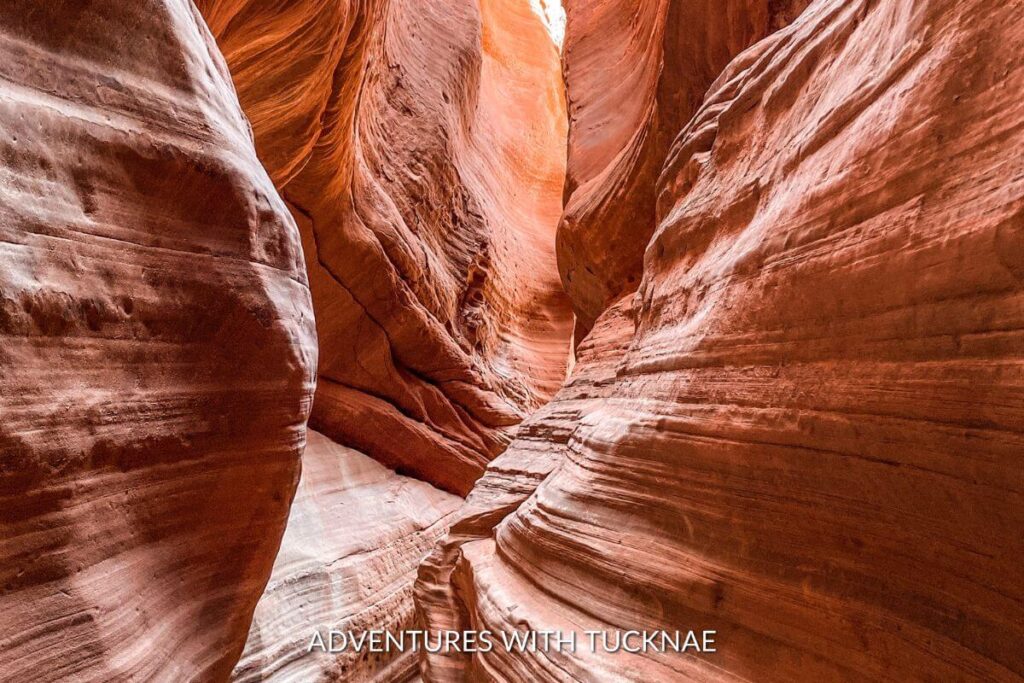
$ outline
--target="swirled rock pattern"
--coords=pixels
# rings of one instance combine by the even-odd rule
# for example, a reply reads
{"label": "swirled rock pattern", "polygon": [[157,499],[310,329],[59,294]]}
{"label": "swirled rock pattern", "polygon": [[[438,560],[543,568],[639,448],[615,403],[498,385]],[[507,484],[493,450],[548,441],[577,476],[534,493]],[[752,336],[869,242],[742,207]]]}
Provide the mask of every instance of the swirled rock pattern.
{"label": "swirled rock pattern", "polygon": [[715,655],[492,652],[431,663],[438,675],[500,680],[1015,680],[1024,675],[1024,467],[1024,260],[1024,132],[1018,95],[1024,89],[1021,2],[918,0],[817,0],[791,25],[749,48],[729,64],[669,149],[657,182],[656,228],[644,252],[642,279],[632,305],[636,329],[616,364],[602,402],[566,425],[570,435],[542,484],[503,521],[486,520],[496,534],[471,530],[443,569],[443,545],[421,575],[420,588],[431,624],[462,623],[489,629],[717,629]]}
{"label": "swirled rock pattern", "polygon": [[[562,87],[552,32],[560,17],[551,0],[197,0],[54,2],[7,0],[0,8],[0,679],[16,680],[401,680],[416,675],[413,658],[307,652],[314,629],[485,629],[584,630],[715,629],[717,653],[546,651],[423,654],[419,670],[426,681],[640,680],[1022,680],[1024,672],[1024,139],[1024,0],[568,0]],[[281,543],[310,413],[315,426],[287,535]]]}
{"label": "swirled rock pattern", "polygon": [[620,297],[636,290],[641,276],[643,252],[656,226],[655,209],[656,181],[672,140],[695,112],[710,84],[738,52],[791,20],[808,4],[808,0],[600,0],[584,2],[568,0],[563,66],[569,114],[568,165],[565,189],[566,205],[557,234],[558,264],[564,288],[570,294],[577,319],[577,340],[583,338],[599,314]]}
{"label": "swirled rock pattern", "polygon": [[358,633],[370,630],[385,630],[394,633],[413,628],[412,583],[419,563],[447,530],[447,521],[463,500],[421,482],[394,474],[367,456],[335,443],[311,429],[303,460],[302,474],[281,547],[265,594],[258,604],[247,645],[232,680],[245,681],[405,680],[417,670],[416,652],[360,653],[352,649],[332,654],[312,646],[317,631],[328,645],[331,630]]}
{"label": "swirled rock pattern", "polygon": [[[461,0],[449,3],[359,2],[297,2],[286,5],[227,0],[200,0],[199,6],[225,54],[264,163],[293,212],[303,237],[321,349],[313,423],[330,439],[449,491],[466,494],[488,460],[503,450],[518,422],[550,396],[564,380],[572,315],[557,275],[553,247],[564,179],[566,122],[558,53],[543,24],[558,20],[546,2],[532,9],[529,0]],[[276,572],[259,607],[245,655],[235,673],[240,680],[399,676],[414,662],[408,658],[387,662],[304,654],[312,624],[381,629],[410,626],[413,569],[444,529],[439,504],[426,511],[405,510],[406,498],[367,528],[365,519],[336,522],[335,537],[315,538],[304,520],[324,519],[341,502],[363,495],[370,519],[385,492],[352,480],[352,468],[326,462],[354,450],[308,451],[318,470],[316,485],[337,495],[301,495]],[[352,556],[355,533],[367,553]],[[409,521],[429,518],[430,528],[418,528]]]}
{"label": "swirled rock pattern", "polygon": [[286,5],[242,0],[200,0],[199,5],[223,49],[266,165],[293,211],[303,235],[320,340],[319,380],[312,422],[324,434],[402,472],[464,496],[489,460],[504,450],[516,425],[555,392],[564,378],[572,323],[570,308],[557,277],[553,247],[565,170],[565,106],[556,47],[527,0],[499,0],[411,3],[386,0],[297,2]]}
{"label": "swirled rock pattern", "polygon": [[56,2],[8,0],[0,5],[0,527],[0,679],[15,681],[224,680],[242,651],[252,614],[271,569],[294,490],[312,395],[316,354],[311,305],[296,225],[257,158],[228,74],[202,19],[187,0]]}

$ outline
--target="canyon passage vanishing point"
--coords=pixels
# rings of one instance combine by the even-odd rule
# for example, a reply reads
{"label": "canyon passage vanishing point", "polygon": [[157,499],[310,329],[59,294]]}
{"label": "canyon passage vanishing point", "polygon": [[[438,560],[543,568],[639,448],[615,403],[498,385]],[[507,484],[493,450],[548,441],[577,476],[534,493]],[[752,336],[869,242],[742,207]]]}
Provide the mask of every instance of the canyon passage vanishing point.
{"label": "canyon passage vanishing point", "polygon": [[[3,0],[0,4],[0,679],[3,683],[422,681],[426,683],[568,681],[1024,681],[1024,0]],[[313,648],[311,637],[332,632],[397,634],[411,631],[572,636],[577,647]],[[713,632],[713,648],[588,647],[586,634]]]}

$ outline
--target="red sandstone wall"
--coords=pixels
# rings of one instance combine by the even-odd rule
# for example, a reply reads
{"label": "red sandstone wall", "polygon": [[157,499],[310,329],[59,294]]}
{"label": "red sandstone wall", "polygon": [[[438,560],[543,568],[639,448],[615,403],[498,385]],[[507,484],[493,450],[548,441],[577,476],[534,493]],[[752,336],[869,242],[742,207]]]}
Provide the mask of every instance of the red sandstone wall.
{"label": "red sandstone wall", "polygon": [[255,2],[206,0],[199,3],[224,53],[256,134],[257,148],[300,225],[310,274],[321,350],[313,424],[326,435],[384,463],[453,492],[466,494],[486,463],[505,448],[515,425],[553,394],[564,377],[572,315],[556,274],[553,243],[564,177],[565,109],[556,48],[527,2],[504,0],[441,3],[361,2],[298,2],[283,8]]}
{"label": "red sandstone wall", "polygon": [[[1019,97],[1024,84],[1019,3],[838,1],[817,1],[791,26],[758,43],[731,62],[672,144],[658,179],[657,228],[646,248],[639,289],[631,304],[635,330],[596,406],[563,424],[568,438],[532,496],[525,476],[503,481],[498,461],[469,499],[511,497],[491,512],[455,524],[469,532],[435,553],[449,592],[430,584],[436,573],[420,574],[427,617],[440,626],[453,619],[490,629],[716,628],[719,633],[717,655],[508,655],[503,652],[431,663],[434,680],[470,673],[480,679],[620,678],[631,680],[1015,680],[1024,674],[1022,612],[1024,393],[1021,358],[1024,303]],[[560,396],[543,413],[558,415]]]}
{"label": "red sandstone wall", "polygon": [[579,2],[565,1],[567,17],[563,70],[568,100],[569,129],[565,208],[557,234],[559,272],[577,317],[577,340],[584,336],[600,313],[625,294],[635,291],[641,277],[643,253],[656,225],[655,202],[657,176],[673,139],[695,112],[709,86],[736,53],[786,23],[808,4],[807,0],[768,1],[764,0],[593,0]]}
{"label": "red sandstone wall", "polygon": [[183,0],[71,3],[6,0],[0,7],[0,533],[0,679],[11,681],[224,680],[241,652],[253,610],[271,569],[294,491],[312,396],[316,350],[310,301],[296,225],[260,164],[222,58],[192,3]]}
{"label": "red sandstone wall", "polygon": [[[422,657],[424,680],[1016,680],[1024,676],[1024,467],[1024,242],[1020,94],[1023,90],[1021,3],[989,0],[646,1],[570,0],[561,83],[556,50],[525,1],[199,0],[211,32],[185,0],[74,4],[8,0],[0,10],[0,455],[0,678],[19,680],[226,679],[248,641],[236,678],[406,677],[411,661],[292,656],[311,627],[396,628],[412,625],[412,568],[438,538],[415,583],[415,615],[433,629],[716,629],[716,655],[508,653]],[[296,481],[308,412],[318,428],[289,532],[259,608]],[[572,376],[564,379],[573,311],[577,315]]]}
{"label": "red sandstone wall", "polygon": [[[553,394],[565,377],[572,315],[558,279],[553,247],[565,170],[565,106],[557,50],[526,0],[461,1],[449,3],[358,2],[299,2],[286,5],[219,1],[199,3],[228,61],[242,103],[254,128],[258,151],[297,220],[303,238],[320,343],[319,383],[312,416],[323,444],[305,454],[316,474],[304,473],[288,534],[235,676],[239,680],[308,680],[313,677],[398,679],[416,665],[415,657],[362,657],[305,653],[313,629],[413,629],[412,583],[416,566],[445,533],[455,499],[420,483],[417,495],[395,495],[412,487],[410,480],[393,476],[388,486],[359,486],[360,475],[344,464],[363,455],[450,491],[466,494],[488,461],[504,449],[521,420]],[[310,534],[312,520],[333,518],[330,529]]]}

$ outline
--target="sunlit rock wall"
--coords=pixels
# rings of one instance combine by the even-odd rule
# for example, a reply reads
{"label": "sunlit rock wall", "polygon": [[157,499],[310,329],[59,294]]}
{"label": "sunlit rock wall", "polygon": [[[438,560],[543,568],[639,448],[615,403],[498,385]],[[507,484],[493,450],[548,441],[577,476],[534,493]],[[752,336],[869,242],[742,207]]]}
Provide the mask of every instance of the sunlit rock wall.
{"label": "sunlit rock wall", "polygon": [[303,460],[303,471],[280,550],[266,592],[257,607],[246,649],[232,677],[237,681],[294,681],[303,683],[320,680],[406,680],[417,669],[416,652],[360,653],[350,648],[343,652],[325,652],[323,646],[330,647],[330,630],[355,633],[382,629],[394,633],[415,628],[411,595],[417,565],[446,531],[448,520],[463,500],[424,483],[396,475],[365,455],[336,444],[311,429]]}
{"label": "sunlit rock wall", "polygon": [[[414,657],[361,659],[305,652],[312,629],[325,626],[395,630],[412,626],[411,587],[417,565],[446,530],[454,500],[439,493],[438,504],[418,511],[419,498],[392,500],[399,476],[385,486],[366,486],[348,463],[356,450],[392,468],[452,492],[466,494],[488,461],[504,449],[521,420],[551,396],[565,378],[573,316],[557,275],[553,246],[564,180],[566,121],[558,51],[546,28],[553,19],[538,15],[528,0],[461,1],[448,3],[361,2],[301,2],[282,4],[212,0],[198,3],[224,52],[262,158],[298,222],[305,247],[321,349],[313,423],[332,447],[308,450],[306,470],[284,548],[257,614],[246,652],[234,674],[238,680],[401,677],[416,667]],[[307,520],[323,520],[327,534],[314,533]],[[332,518],[343,502],[351,514]],[[358,539],[363,552],[353,554],[350,539]]]}
{"label": "sunlit rock wall", "polygon": [[560,213],[565,161],[565,108],[557,49],[528,0],[464,0],[442,3],[307,1],[280,6],[241,0],[200,0],[199,5],[224,51],[263,159],[302,229],[320,340],[319,382],[312,423],[327,436],[392,467],[455,493],[466,494],[486,463],[504,449],[516,424],[553,394],[564,379],[572,315],[558,280],[554,256],[554,232]]}
{"label": "sunlit rock wall", "polygon": [[567,19],[563,64],[569,118],[568,161],[564,212],[557,234],[559,272],[577,317],[576,340],[583,338],[599,314],[624,295],[635,292],[641,276],[643,253],[656,225],[655,208],[656,181],[672,140],[695,112],[709,86],[735,54],[795,17],[809,0],[565,0]]}

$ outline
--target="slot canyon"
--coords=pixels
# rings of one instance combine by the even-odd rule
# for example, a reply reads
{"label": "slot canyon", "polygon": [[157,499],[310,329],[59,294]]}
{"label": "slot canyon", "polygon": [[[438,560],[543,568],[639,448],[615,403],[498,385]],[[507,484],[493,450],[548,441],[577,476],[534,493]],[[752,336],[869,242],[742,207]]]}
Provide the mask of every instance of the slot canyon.
{"label": "slot canyon", "polygon": [[[1024,681],[1024,0],[2,0],[0,21],[0,682],[117,681],[427,681]],[[587,633],[714,631],[710,651],[633,648],[314,648],[318,633],[414,632]]]}

